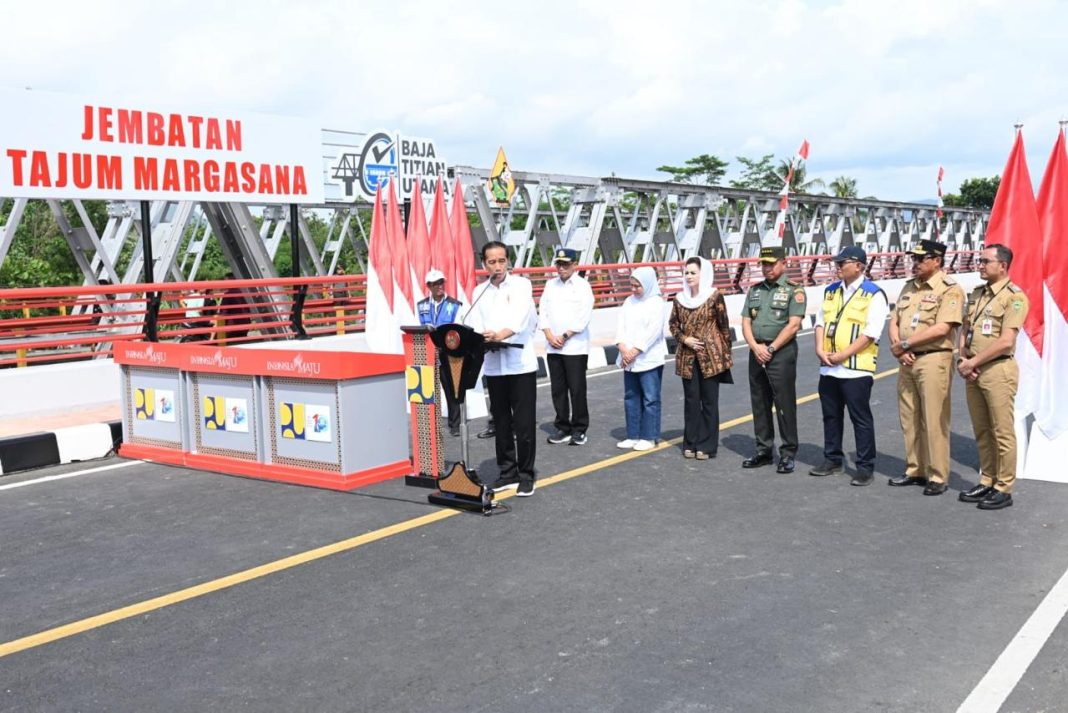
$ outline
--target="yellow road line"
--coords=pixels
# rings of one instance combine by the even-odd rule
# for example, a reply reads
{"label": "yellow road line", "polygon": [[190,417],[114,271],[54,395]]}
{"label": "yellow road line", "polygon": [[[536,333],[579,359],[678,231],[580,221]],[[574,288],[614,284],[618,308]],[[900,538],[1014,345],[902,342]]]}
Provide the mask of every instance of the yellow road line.
{"label": "yellow road line", "polygon": [[[186,601],[219,591],[330,556],[344,552],[458,515],[460,510],[440,510],[433,513],[408,520],[356,536],[167,594],[76,621],[31,635],[0,644],[0,658]],[[676,438],[663,442],[649,451],[631,451],[567,471],[538,481],[539,489],[669,448],[680,443],[682,439]],[[721,432],[752,420],[752,414],[721,423]],[[799,405],[818,399],[818,394],[810,394],[796,400]],[[874,375],[878,379],[897,373],[898,368]],[[514,492],[498,493],[497,500],[514,497]]]}

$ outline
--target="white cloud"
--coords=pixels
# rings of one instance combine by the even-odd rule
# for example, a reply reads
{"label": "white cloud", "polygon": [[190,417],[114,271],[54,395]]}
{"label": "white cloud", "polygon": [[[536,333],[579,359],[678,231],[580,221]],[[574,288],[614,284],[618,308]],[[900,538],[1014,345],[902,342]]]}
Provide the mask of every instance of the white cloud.
{"label": "white cloud", "polygon": [[803,137],[812,141],[809,172],[829,179],[843,173],[857,178],[862,193],[903,200],[930,195],[933,166],[946,165],[950,191],[965,177],[999,172],[1010,149],[1013,123],[1024,120],[1033,172],[1041,172],[1060,118],[1068,114],[1068,52],[1061,36],[1068,23],[1068,6],[1051,0],[967,0],[696,2],[548,2],[529,5],[394,0],[389,3],[167,0],[150,3],[45,1],[5,9],[6,42],[0,49],[0,85],[316,117],[326,127],[361,131],[384,126],[436,138],[451,162],[487,166],[499,145],[505,146],[514,167],[565,173],[656,177],[655,166],[698,154],[791,156]]}

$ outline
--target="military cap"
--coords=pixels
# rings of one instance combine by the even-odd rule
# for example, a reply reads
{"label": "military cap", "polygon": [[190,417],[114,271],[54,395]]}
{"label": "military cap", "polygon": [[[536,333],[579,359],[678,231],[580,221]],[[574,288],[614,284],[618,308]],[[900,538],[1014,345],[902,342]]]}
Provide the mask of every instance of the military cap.
{"label": "military cap", "polygon": [[936,241],[923,239],[919,243],[913,246],[909,253],[913,255],[923,256],[932,255],[938,257],[944,257],[947,250],[947,246]]}
{"label": "military cap", "polygon": [[782,247],[763,247],[760,251],[760,262],[765,263],[774,263],[785,258],[785,249]]}

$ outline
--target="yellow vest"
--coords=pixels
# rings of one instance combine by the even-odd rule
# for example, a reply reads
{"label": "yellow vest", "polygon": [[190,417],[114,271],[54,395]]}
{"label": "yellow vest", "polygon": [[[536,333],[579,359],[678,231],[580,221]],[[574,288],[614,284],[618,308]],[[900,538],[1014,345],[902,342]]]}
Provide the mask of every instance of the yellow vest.
{"label": "yellow vest", "polygon": [[[840,280],[826,287],[822,306],[824,329],[823,350],[829,353],[843,351],[862,334],[867,322],[868,313],[873,298],[881,292],[880,288],[869,280],[864,279],[848,301],[843,305],[844,286]],[[878,342],[874,341],[841,365],[847,368],[875,373],[879,348]],[[829,336],[832,331],[831,324],[836,325],[833,329],[834,337]]]}

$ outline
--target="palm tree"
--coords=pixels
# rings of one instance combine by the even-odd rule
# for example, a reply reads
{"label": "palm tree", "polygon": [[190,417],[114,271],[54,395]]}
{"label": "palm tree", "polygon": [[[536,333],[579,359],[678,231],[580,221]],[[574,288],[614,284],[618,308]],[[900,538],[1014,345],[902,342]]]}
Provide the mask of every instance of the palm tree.
{"label": "palm tree", "polygon": [[834,196],[840,198],[856,198],[858,195],[856,185],[857,183],[856,179],[845,176],[839,176],[830,182],[828,186],[831,190]]}
{"label": "palm tree", "polygon": [[[789,187],[789,193],[810,193],[812,190],[825,187],[825,182],[821,179],[816,178],[806,181],[806,170],[803,164],[800,164],[795,167]],[[790,161],[786,159],[781,159],[777,174],[783,182],[785,181],[790,169]]]}

